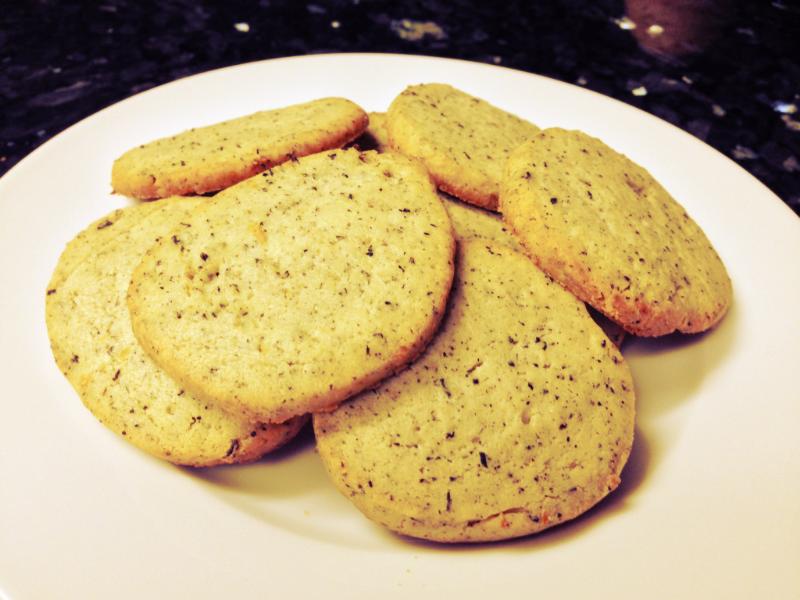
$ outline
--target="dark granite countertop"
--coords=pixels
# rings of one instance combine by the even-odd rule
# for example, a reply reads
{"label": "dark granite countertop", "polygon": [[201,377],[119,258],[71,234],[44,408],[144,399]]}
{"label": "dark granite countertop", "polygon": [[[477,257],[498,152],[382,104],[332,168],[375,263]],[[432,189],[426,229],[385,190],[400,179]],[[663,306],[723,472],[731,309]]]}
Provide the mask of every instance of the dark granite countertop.
{"label": "dark granite countertop", "polygon": [[330,52],[390,52],[453,57],[516,68],[577,84],[627,102],[683,128],[737,161],[800,214],[800,4],[793,0],[571,0],[542,2],[514,1],[502,2],[354,0],[230,0],[224,3],[198,0],[130,1],[33,0],[4,3],[0,21],[0,99],[3,113],[0,128],[0,175],[40,144],[75,122],[118,100],[176,78],[228,65],[275,57]]}

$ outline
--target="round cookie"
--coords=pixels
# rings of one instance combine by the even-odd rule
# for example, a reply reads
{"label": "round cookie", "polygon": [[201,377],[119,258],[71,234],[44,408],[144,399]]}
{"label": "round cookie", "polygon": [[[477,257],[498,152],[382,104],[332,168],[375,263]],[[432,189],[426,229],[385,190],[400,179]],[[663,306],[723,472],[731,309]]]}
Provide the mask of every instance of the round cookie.
{"label": "round cookie", "polygon": [[299,414],[331,408],[343,399],[374,384],[415,358],[429,341],[443,314],[453,275],[454,242],[448,217],[424,168],[400,155],[348,150],[321,153],[288,163],[222,192],[187,220],[187,225],[166,236],[148,252],[133,276],[128,299],[136,336],[156,362],[194,393],[265,421],[280,422]]}
{"label": "round cookie", "polygon": [[386,123],[391,145],[403,154],[420,159],[429,171],[439,188],[467,202],[491,210],[497,210],[499,187],[506,161],[512,150],[539,131],[538,127],[487,102],[445,84],[432,83],[410,86],[394,99],[388,110]]}
{"label": "round cookie", "polygon": [[149,359],[134,338],[125,301],[131,273],[146,249],[192,213],[204,200],[185,198],[171,198],[162,201],[137,205],[115,211],[92,224],[72,241],[63,252],[47,290],[46,319],[53,353],[59,367],[76,390],[87,408],[106,426],[146,452],[177,464],[204,466],[253,460],[288,441],[305,422],[302,418],[285,425],[264,425],[224,411],[192,396],[171,379]]}
{"label": "round cookie", "polygon": [[461,243],[449,309],[440,330],[427,350],[409,369],[341,405],[334,413],[313,415],[318,452],[337,488],[371,519],[401,534],[442,542],[475,542],[505,539],[532,534],[582,514],[616,488],[633,443],[635,401],[631,376],[621,355],[588,315],[584,305],[537,269],[527,257],[501,245],[478,240]]}
{"label": "round cookie", "polygon": [[503,183],[500,202],[501,212],[537,264],[574,294],[637,336],[656,336],[678,331],[686,333],[701,332],[713,326],[723,317],[732,300],[731,282],[722,261],[701,229],[659,183],[646,170],[593,137],[578,131],[547,129],[516,150],[511,157]]}
{"label": "round cookie", "polygon": [[129,150],[115,161],[112,168],[112,187],[115,192],[143,199],[160,198],[172,195],[201,194],[222,189],[288,160],[342,145],[358,137],[367,125],[368,117],[359,106],[344,98],[325,98],[274,110],[263,111],[209,126],[191,129],[170,137],[162,138]]}

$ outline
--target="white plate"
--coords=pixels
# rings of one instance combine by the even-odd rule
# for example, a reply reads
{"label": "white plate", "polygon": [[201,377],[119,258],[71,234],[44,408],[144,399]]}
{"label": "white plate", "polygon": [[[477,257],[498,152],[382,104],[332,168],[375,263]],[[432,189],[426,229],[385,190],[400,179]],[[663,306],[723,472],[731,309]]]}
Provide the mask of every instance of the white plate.
{"label": "white plate", "polygon": [[[800,331],[800,222],[777,197],[728,159],[678,129],[627,105],[566,84],[502,68],[450,60],[388,55],[328,55],[276,60],[238,66],[184,79],[125,100],[68,129],[26,158],[0,181],[0,583],[0,592],[12,598],[239,598],[290,595],[347,598],[434,598],[447,591],[464,597],[507,596],[622,598],[800,598],[800,389],[797,378]],[[44,322],[44,290],[63,245],[93,219],[126,202],[108,193],[111,160],[136,144],[193,126],[327,95],[348,96],[368,110],[383,110],[408,83],[446,81],[544,126],[579,128],[598,136],[651,170],[701,224],[725,261],[734,282],[735,305],[720,327],[708,335],[633,342],[626,349],[638,388],[637,441],[620,489],[593,511],[574,522],[521,541],[472,547],[447,547],[402,540],[369,523],[328,484],[309,437],[261,464],[193,472],[152,459],[105,430],[83,407],[51,358]]]}

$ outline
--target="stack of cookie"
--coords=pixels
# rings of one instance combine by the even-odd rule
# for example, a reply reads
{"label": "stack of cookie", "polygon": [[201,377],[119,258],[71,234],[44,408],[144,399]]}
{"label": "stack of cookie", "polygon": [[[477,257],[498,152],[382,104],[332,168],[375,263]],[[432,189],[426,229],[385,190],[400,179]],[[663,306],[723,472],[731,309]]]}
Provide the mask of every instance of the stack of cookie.
{"label": "stack of cookie", "polygon": [[[367,516],[398,533],[444,542],[499,540],[530,534],[580,515],[616,488],[633,443],[635,403],[633,381],[618,345],[625,331],[638,335],[704,331],[719,321],[730,303],[731,289],[724,267],[700,229],[647,171],[580,131],[545,130],[447,85],[427,84],[406,88],[384,114],[369,115],[346,99],[325,99],[193,130],[134,149],[116,161],[111,178],[116,191],[142,199],[164,198],[116,211],[89,226],[64,251],[47,291],[47,320],[55,359],[88,407],[103,423],[146,451],[176,463],[203,466],[253,460],[290,439],[312,413],[319,454],[335,485]],[[181,197],[218,191],[213,198]]]}

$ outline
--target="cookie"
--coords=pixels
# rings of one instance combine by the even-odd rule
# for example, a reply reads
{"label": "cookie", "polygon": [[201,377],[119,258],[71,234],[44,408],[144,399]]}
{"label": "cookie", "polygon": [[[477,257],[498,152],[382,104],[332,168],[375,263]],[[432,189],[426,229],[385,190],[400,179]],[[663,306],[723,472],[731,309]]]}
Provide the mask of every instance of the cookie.
{"label": "cookie", "polygon": [[112,168],[112,188],[118,193],[142,199],[160,198],[173,195],[201,194],[222,189],[285,161],[316,152],[340,146],[358,137],[367,125],[367,114],[351,101],[341,98],[325,98],[274,110],[263,111],[213,125],[193,129],[131,149],[115,161]]}
{"label": "cookie", "polygon": [[336,487],[369,518],[400,534],[442,542],[475,542],[506,539],[531,534],[569,520],[589,509],[616,488],[633,443],[635,400],[630,372],[620,353],[589,317],[584,305],[537,269],[527,257],[504,246],[475,240],[460,243],[456,277],[449,307],[440,331],[423,355],[407,370],[347,402],[331,413],[312,416],[319,454]]}
{"label": "cookie", "polygon": [[547,129],[515,151],[509,162],[502,188],[500,207],[503,215],[537,264],[574,294],[637,336],[658,336],[673,332],[696,333],[711,328],[724,316],[732,300],[732,285],[724,265],[702,230],[671,195],[646,170],[597,139],[578,131]]}
{"label": "cookie", "polygon": [[302,413],[328,409],[397,370],[417,356],[431,338],[443,314],[453,275],[454,242],[448,217],[424,168],[400,155],[348,150],[325,152],[282,165],[222,192],[148,252],[133,275],[128,299],[135,334],[154,360],[195,394],[266,421],[279,422]]}
{"label": "cookie", "polygon": [[[508,225],[496,214],[464,203],[440,194],[451,220],[457,240],[482,239],[487,239],[524,253],[524,249],[515,236]],[[589,314],[603,330],[612,342],[619,348],[624,341],[626,332],[622,327],[595,310],[590,309]]]}
{"label": "cookie", "polygon": [[512,150],[539,131],[538,127],[487,102],[445,84],[432,83],[407,87],[392,103],[387,114],[387,127],[391,145],[403,154],[420,159],[429,171],[439,188],[467,202],[491,210],[497,210],[499,186],[507,159]]}
{"label": "cookie", "polygon": [[115,211],[92,224],[67,246],[59,261],[47,290],[46,301],[46,320],[53,353],[59,367],[78,393],[85,406],[106,426],[146,452],[177,464],[203,466],[252,460],[281,445],[295,434],[305,421],[301,418],[285,425],[264,425],[227,412],[194,397],[171,379],[148,358],[133,336],[126,304],[126,296],[132,270],[152,243],[190,215],[203,201],[199,199],[171,198],[157,202],[142,204]]}
{"label": "cookie", "polygon": [[361,150],[374,150],[380,152],[386,152],[391,151],[386,123],[386,114],[379,112],[368,112],[369,123],[362,135],[353,142]]}

